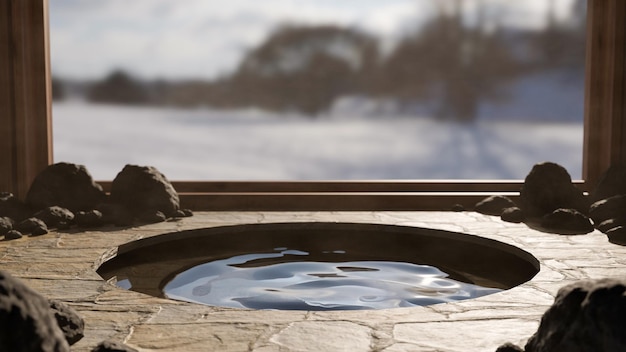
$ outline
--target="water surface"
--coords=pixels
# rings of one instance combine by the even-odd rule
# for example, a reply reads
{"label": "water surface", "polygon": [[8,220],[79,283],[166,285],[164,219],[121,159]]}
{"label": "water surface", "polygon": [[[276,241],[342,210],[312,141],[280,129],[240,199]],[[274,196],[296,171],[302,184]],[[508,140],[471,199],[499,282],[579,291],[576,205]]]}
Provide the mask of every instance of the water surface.
{"label": "water surface", "polygon": [[[483,287],[451,279],[448,274],[435,267],[403,262],[379,261],[341,261],[329,262],[315,261],[313,256],[306,252],[276,247],[275,252],[239,255],[198,265],[179,274],[165,286],[164,291],[168,298],[216,306],[240,308],[293,310],[338,310],[379,309],[428,305],[474,298],[501,291],[497,289]],[[346,251],[336,250],[331,252],[339,259]]]}

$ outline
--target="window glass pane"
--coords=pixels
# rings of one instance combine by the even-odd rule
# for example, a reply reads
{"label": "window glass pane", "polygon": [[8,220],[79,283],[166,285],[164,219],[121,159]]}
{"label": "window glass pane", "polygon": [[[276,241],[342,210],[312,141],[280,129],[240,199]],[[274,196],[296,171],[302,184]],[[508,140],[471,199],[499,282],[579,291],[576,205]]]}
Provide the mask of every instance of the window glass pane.
{"label": "window glass pane", "polygon": [[510,1],[506,0],[229,0],[144,0],[120,1],[50,0],[52,70],[54,85],[53,124],[55,160],[84,164],[97,179],[112,179],[126,163],[155,166],[173,180],[313,180],[338,179],[523,179],[534,163],[549,160],[564,165],[574,178],[581,178],[582,160],[584,88],[585,0]]}

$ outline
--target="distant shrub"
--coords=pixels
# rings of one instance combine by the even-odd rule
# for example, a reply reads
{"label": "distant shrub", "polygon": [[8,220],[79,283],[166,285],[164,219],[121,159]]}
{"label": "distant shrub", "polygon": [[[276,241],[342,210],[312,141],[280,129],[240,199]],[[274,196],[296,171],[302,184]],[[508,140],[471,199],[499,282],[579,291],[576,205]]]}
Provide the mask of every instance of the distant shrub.
{"label": "distant shrub", "polygon": [[87,100],[91,102],[121,104],[145,104],[149,102],[149,95],[144,85],[122,70],[115,70],[103,80],[96,83],[89,90],[87,94]]}

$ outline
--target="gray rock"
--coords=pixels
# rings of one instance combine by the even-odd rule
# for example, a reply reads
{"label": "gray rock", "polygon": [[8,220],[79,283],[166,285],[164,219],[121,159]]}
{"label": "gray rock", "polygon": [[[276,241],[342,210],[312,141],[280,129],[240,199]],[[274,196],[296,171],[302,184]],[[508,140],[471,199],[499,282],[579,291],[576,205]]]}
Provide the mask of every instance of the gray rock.
{"label": "gray rock", "polygon": [[176,212],[175,216],[178,217],[182,218],[183,217],[189,217],[193,216],[193,214],[192,210],[188,209],[180,209]]}
{"label": "gray rock", "polygon": [[466,210],[464,206],[461,204],[454,204],[451,209],[451,211],[456,212],[462,212]]}
{"label": "gray rock", "polygon": [[610,243],[621,245],[623,246],[626,245],[626,226],[617,226],[605,232],[607,236]]}
{"label": "gray rock", "polygon": [[567,235],[584,234],[594,231],[594,227],[588,217],[574,209],[557,209],[543,218],[541,224],[542,227],[551,232]]}
{"label": "gray rock", "polygon": [[20,232],[16,230],[9,230],[4,236],[5,240],[12,240],[19,239],[23,237],[23,234]]}
{"label": "gray rock", "polygon": [[69,345],[73,345],[74,344],[84,337],[84,321],[73,308],[64,303],[54,300],[50,300],[49,303],[55,318]]}
{"label": "gray rock", "polygon": [[167,217],[173,217],[180,208],[179,198],[174,188],[164,175],[159,172],[155,167],[146,166],[126,165],[123,169],[112,182],[110,198],[111,202],[123,205],[135,215],[145,214],[150,212],[154,215],[158,210]]}
{"label": "gray rock", "polygon": [[516,207],[509,207],[511,208],[504,209],[501,215],[501,219],[504,221],[514,223],[520,223],[524,221],[525,221],[525,215],[524,213],[520,208]]}
{"label": "gray rock", "polygon": [[48,233],[48,229],[45,223],[41,220],[35,217],[31,217],[19,223],[14,226],[15,229],[23,234],[30,234],[35,236],[47,234]]}
{"label": "gray rock", "polygon": [[0,217],[0,236],[4,235],[8,232],[13,229],[14,222],[12,218],[6,217]]}
{"label": "gray rock", "polygon": [[49,228],[54,227],[61,223],[65,223],[66,224],[71,223],[74,219],[74,214],[68,209],[57,206],[51,206],[37,212],[32,216],[43,221]]}
{"label": "gray rock", "polygon": [[626,194],[626,165],[612,165],[604,172],[595,188],[591,193],[592,202],[604,199],[617,195]]}
{"label": "gray rock", "polygon": [[593,219],[594,223],[599,224],[609,219],[626,218],[626,195],[618,195],[600,200],[595,202],[590,206],[589,213],[590,217]]}
{"label": "gray rock", "polygon": [[502,221],[511,222],[517,224],[518,224],[525,221],[523,220],[526,220],[526,215],[523,210],[517,207],[510,207],[512,208],[507,208],[503,210],[501,216],[500,214],[500,219],[502,219]]}
{"label": "gray rock", "polygon": [[63,352],[70,351],[69,346],[61,330],[57,324],[49,305],[48,300],[5,272],[0,271],[0,325],[4,328],[0,329],[0,351],[23,352]]}
{"label": "gray rock", "polygon": [[113,341],[108,340],[102,342],[97,346],[90,351],[93,352],[138,352],[137,350],[121,343],[120,343]]}
{"label": "gray rock", "polygon": [[542,217],[560,208],[574,209],[583,214],[588,214],[590,203],[581,190],[576,187],[572,182],[571,177],[565,168],[555,163],[547,162],[535,165],[527,176],[520,192],[520,207],[528,217]]}
{"label": "gray rock", "polygon": [[103,220],[103,216],[101,212],[97,210],[92,210],[88,211],[80,211],[75,214],[75,223],[80,227],[90,228],[103,226],[104,224]]}
{"label": "gray rock", "polygon": [[626,225],[626,219],[622,218],[618,218],[620,219],[608,219],[604,221],[599,224],[595,225],[596,229],[597,229],[602,232],[605,233],[610,230],[619,226],[623,226]]}
{"label": "gray rock", "polygon": [[36,176],[26,196],[26,202],[32,209],[39,210],[53,206],[59,206],[68,209],[74,213],[81,210],[91,210],[105,198],[105,194],[99,184],[95,183],[85,166],[67,163],[58,163],[49,166]]}
{"label": "gray rock", "polygon": [[524,352],[524,350],[518,346],[511,343],[507,343],[497,348],[496,352]]}
{"label": "gray rock", "polygon": [[614,280],[605,279],[582,281],[566,286],[560,289],[553,304],[544,314],[537,332],[529,339],[525,347],[525,352],[554,352],[558,351],[577,352],[593,352],[626,351],[626,335],[623,330],[626,325],[626,282],[622,280]]}
{"label": "gray rock", "polygon": [[477,203],[475,207],[475,211],[483,214],[496,216],[500,216],[504,210],[508,208],[515,207],[516,205],[511,199],[505,196],[496,195],[488,197]]}
{"label": "gray rock", "polygon": [[29,217],[31,213],[31,209],[24,203],[15,197],[12,193],[6,192],[0,192],[0,217],[8,217],[16,221],[20,221],[24,219]]}

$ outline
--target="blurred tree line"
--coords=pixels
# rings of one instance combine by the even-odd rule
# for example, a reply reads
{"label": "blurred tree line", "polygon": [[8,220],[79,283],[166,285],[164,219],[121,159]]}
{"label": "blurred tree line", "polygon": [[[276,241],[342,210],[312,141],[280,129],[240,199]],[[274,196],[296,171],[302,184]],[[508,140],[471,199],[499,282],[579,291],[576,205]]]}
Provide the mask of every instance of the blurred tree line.
{"label": "blurred tree line", "polygon": [[[253,106],[274,111],[295,111],[314,116],[328,110],[339,96],[356,95],[379,99],[392,99],[402,106],[426,101],[435,102],[437,118],[469,121],[475,118],[481,101],[501,101],[506,99],[506,85],[525,74],[558,68],[582,72],[585,46],[585,0],[576,0],[572,5],[573,18],[566,23],[558,22],[552,5],[546,15],[547,26],[541,31],[505,30],[498,26],[497,19],[484,5],[478,5],[472,25],[468,24],[460,0],[441,1],[438,13],[420,28],[402,38],[391,52],[383,54],[376,38],[355,29],[330,25],[320,26],[300,26],[288,25],[278,28],[259,46],[247,52],[237,69],[232,74],[213,81],[149,82],[142,81],[121,70],[116,70],[104,79],[91,84],[86,95],[88,101],[127,104],[158,104],[190,107],[204,105],[219,108],[236,108]],[[60,81],[54,84],[55,97],[63,97]]]}

